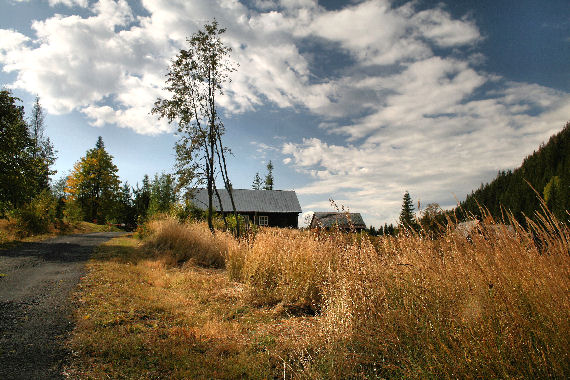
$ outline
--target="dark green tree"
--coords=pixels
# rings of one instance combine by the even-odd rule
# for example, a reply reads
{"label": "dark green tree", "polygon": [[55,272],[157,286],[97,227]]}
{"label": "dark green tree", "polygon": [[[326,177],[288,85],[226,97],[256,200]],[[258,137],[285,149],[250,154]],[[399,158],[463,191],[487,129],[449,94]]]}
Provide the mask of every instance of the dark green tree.
{"label": "dark green tree", "polygon": [[[510,211],[520,224],[526,226],[526,217],[536,218],[536,212],[540,210],[541,202],[537,193],[544,197],[549,193],[546,188],[553,189],[554,198],[549,199],[549,206],[560,221],[570,224],[570,220],[566,211],[570,209],[570,121],[560,132],[552,136],[546,144],[541,144],[537,151],[526,157],[519,168],[514,170],[500,171],[494,180],[486,184],[481,184],[480,188],[470,193],[454,213],[462,220],[472,216],[481,217],[480,207],[487,211],[497,220],[501,220],[505,215],[505,211]],[[559,182],[559,186],[554,183]]]}
{"label": "dark green tree", "polygon": [[408,191],[404,192],[402,207],[399,219],[399,224],[404,227],[414,229],[416,228],[416,224],[414,212],[414,208],[412,200],[410,195]]}
{"label": "dark green tree", "polygon": [[134,203],[133,197],[132,190],[128,183],[129,182],[124,182],[120,188],[118,196],[118,202],[117,213],[116,218],[118,222],[127,226],[134,226],[136,223],[136,209]]}
{"label": "dark green tree", "polygon": [[17,208],[30,201],[39,191],[37,184],[37,167],[39,163],[34,157],[34,143],[30,135],[29,130],[24,118],[24,110],[23,106],[16,104],[21,101],[8,90],[0,90],[0,97],[0,215],[4,215],[7,210]]}
{"label": "dark green tree", "polygon": [[142,181],[142,187],[139,187],[138,182],[134,192],[134,205],[136,213],[136,219],[137,223],[144,221],[146,219],[150,203],[151,195],[151,184],[148,175],[145,174]]}
{"label": "dark green tree", "polygon": [[259,172],[256,172],[252,185],[252,189],[257,190],[261,190],[262,188],[262,181],[259,175]]}
{"label": "dark green tree", "polygon": [[273,170],[274,167],[271,161],[271,159],[267,165],[267,174],[265,178],[264,186],[264,190],[273,190],[274,183],[273,172],[272,174]]}

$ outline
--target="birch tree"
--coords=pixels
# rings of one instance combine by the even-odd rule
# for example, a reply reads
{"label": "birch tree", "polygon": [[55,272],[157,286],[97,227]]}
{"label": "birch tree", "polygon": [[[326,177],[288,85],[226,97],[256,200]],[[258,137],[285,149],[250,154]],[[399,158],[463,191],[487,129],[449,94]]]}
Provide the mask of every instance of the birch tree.
{"label": "birch tree", "polygon": [[[218,112],[217,97],[223,94],[223,85],[228,82],[230,73],[236,70],[229,58],[230,48],[222,42],[221,37],[225,30],[214,20],[187,39],[187,48],[180,51],[170,65],[165,88],[170,94],[170,98],[158,98],[151,112],[162,118],[166,118],[170,123],[177,123],[179,139],[175,146],[176,156],[176,171],[178,187],[190,192],[193,187],[206,183],[208,195],[208,208],[207,219],[210,230],[214,232],[212,219],[214,194],[218,195],[216,187],[216,176],[220,175],[229,195],[236,220],[239,220],[236,210],[226,164],[226,154],[228,150],[221,141],[225,130]],[[239,236],[239,221],[236,232]]]}

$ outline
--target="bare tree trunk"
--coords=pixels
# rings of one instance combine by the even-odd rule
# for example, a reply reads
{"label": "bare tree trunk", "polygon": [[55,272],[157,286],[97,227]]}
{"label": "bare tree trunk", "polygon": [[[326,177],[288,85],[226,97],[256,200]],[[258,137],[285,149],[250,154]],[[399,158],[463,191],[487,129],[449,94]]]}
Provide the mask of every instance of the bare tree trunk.
{"label": "bare tree trunk", "polygon": [[225,227],[226,230],[228,230],[228,225],[224,211],[221,198],[219,194],[219,192],[214,181],[214,187],[215,193],[217,197],[220,207],[220,211],[222,215],[223,220]]}
{"label": "bare tree trunk", "polygon": [[219,156],[221,152],[221,158],[222,159],[218,158],[219,163],[221,167],[222,176],[224,181],[224,183],[229,195],[233,210],[234,216],[236,220],[236,234],[239,238],[240,234],[240,227],[239,216],[238,216],[233,196],[233,189],[228,177],[226,161],[222,141],[220,136],[218,133],[217,138],[220,147],[218,151]]}

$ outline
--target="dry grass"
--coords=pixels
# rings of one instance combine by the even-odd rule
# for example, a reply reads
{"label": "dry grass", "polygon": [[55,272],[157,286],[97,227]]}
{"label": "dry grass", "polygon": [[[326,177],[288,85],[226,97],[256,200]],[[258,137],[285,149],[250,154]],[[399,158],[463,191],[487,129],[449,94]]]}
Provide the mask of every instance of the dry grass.
{"label": "dry grass", "polygon": [[16,243],[21,241],[24,242],[30,242],[39,241],[58,236],[67,234],[86,233],[110,231],[120,231],[118,228],[105,225],[99,225],[87,222],[67,223],[61,221],[51,226],[46,233],[34,234],[21,230],[18,226],[16,222],[6,219],[0,219],[0,244]]}
{"label": "dry grass", "polygon": [[201,266],[221,268],[225,266],[225,259],[228,251],[237,247],[237,243],[229,233],[219,232],[212,236],[206,225],[199,223],[182,224],[175,219],[166,217],[165,219],[151,220],[146,228],[148,235],[145,240],[145,247],[154,250],[169,265],[177,265],[188,261]]}
{"label": "dry grass", "polygon": [[118,238],[100,247],[88,265],[88,275],[83,278],[75,297],[77,305],[76,319],[77,323],[70,346],[75,356],[66,371],[68,378],[130,378],[134,379],[161,378],[178,379],[205,378],[272,378],[282,373],[284,352],[292,346],[297,334],[307,330],[319,331],[315,323],[299,317],[299,322],[281,316],[266,308],[253,308],[247,303],[243,286],[230,281],[224,270],[203,268],[187,264],[173,267],[131,238]]}
{"label": "dry grass", "polygon": [[316,235],[296,231],[264,230],[247,247],[227,258],[231,277],[248,284],[254,302],[269,305],[281,302],[280,306],[295,306],[321,312],[318,318],[324,339],[319,345],[319,354],[303,368],[319,368],[320,375],[339,378],[361,375],[365,377],[527,377],[567,377],[570,371],[567,349],[570,345],[570,263],[569,258],[570,236],[567,228],[548,215],[528,233],[515,223],[515,234],[488,218],[469,241],[450,230],[439,240],[426,239],[419,234],[407,234],[379,239],[373,244],[366,238],[359,239],[340,234]]}
{"label": "dry grass", "polygon": [[[108,373],[111,377],[230,378],[306,378],[568,378],[570,374],[568,351],[570,344],[570,232],[549,215],[526,231],[514,223],[514,234],[488,218],[468,240],[453,231],[452,227],[438,240],[429,240],[416,233],[373,240],[339,233],[325,234],[266,228],[241,242],[221,232],[212,236],[204,225],[183,225],[171,220],[154,221],[149,227],[149,236],[143,247],[135,247],[132,239],[122,239],[102,248],[90,266],[90,274],[82,281],[78,317],[80,322],[72,345],[79,355],[71,372],[80,377],[96,377]],[[197,267],[222,267],[226,270]]]}

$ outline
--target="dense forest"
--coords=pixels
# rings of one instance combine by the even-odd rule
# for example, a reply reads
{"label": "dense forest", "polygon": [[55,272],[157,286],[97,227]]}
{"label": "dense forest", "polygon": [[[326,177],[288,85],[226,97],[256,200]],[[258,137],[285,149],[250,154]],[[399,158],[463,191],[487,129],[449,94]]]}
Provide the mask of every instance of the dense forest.
{"label": "dense forest", "polygon": [[570,121],[560,132],[550,138],[547,144],[541,145],[537,151],[525,158],[521,166],[513,171],[501,171],[493,181],[480,187],[469,195],[456,211],[457,215],[464,217],[470,214],[481,217],[480,206],[486,208],[494,218],[500,219],[506,210],[510,210],[520,223],[525,224],[525,215],[532,218],[537,210],[540,210],[540,199],[538,195],[543,198],[550,210],[556,215],[559,220],[569,223],[569,216],[566,211],[570,209]]}

